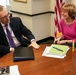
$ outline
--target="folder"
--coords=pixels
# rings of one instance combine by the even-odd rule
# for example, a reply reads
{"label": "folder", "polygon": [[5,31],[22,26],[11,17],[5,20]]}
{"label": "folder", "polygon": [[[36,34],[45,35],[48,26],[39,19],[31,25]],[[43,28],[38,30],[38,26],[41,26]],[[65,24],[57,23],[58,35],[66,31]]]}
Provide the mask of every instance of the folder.
{"label": "folder", "polygon": [[43,56],[56,58],[63,58],[67,55],[66,54],[70,48],[68,47],[70,46],[63,45],[53,44],[50,46],[46,46],[46,47],[42,55]]}
{"label": "folder", "polygon": [[49,51],[50,54],[58,55],[62,56],[66,55],[66,54],[69,49],[69,47],[65,45],[52,44]]}
{"label": "folder", "polygon": [[15,50],[13,56],[13,60],[16,61],[26,60],[30,60],[34,59],[34,52],[32,48],[28,47],[19,47],[15,48]]}

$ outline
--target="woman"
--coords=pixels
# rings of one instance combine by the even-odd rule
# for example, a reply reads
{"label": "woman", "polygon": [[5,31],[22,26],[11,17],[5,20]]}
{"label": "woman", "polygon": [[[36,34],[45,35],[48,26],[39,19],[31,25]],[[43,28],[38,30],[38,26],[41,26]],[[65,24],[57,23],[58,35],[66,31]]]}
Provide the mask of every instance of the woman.
{"label": "woman", "polygon": [[73,4],[64,4],[62,7],[62,13],[61,13],[63,17],[64,18],[60,20],[60,22],[62,34],[61,36],[55,39],[54,43],[61,44],[72,43],[74,41],[75,44],[76,42],[76,23],[75,14],[76,6]]}

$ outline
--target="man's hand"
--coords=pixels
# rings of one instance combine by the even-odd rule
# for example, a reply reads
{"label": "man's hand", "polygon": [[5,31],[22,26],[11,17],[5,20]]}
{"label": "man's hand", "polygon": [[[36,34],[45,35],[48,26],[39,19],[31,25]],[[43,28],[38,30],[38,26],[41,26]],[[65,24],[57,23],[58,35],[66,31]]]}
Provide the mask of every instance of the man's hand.
{"label": "man's hand", "polygon": [[14,52],[14,48],[9,48],[11,49],[9,50]]}
{"label": "man's hand", "polygon": [[31,46],[37,49],[40,47],[36,42],[34,39],[29,46],[30,47]]}

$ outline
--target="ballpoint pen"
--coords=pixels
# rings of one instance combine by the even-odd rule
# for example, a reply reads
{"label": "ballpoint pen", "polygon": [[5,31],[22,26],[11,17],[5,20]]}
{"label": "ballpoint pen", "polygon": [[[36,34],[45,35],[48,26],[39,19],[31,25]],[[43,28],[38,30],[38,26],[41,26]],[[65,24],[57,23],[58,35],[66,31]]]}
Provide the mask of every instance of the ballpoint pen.
{"label": "ballpoint pen", "polygon": [[53,48],[59,51],[63,52],[64,51],[58,48],[53,46]]}

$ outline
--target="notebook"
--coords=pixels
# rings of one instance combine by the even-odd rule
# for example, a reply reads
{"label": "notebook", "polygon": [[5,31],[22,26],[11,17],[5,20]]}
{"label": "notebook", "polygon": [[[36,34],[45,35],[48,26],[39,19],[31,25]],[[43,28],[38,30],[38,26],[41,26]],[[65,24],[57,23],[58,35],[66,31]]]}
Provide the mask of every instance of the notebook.
{"label": "notebook", "polygon": [[13,60],[16,61],[26,60],[30,60],[34,59],[34,53],[32,48],[28,47],[19,47],[15,48],[15,50],[13,56]]}

